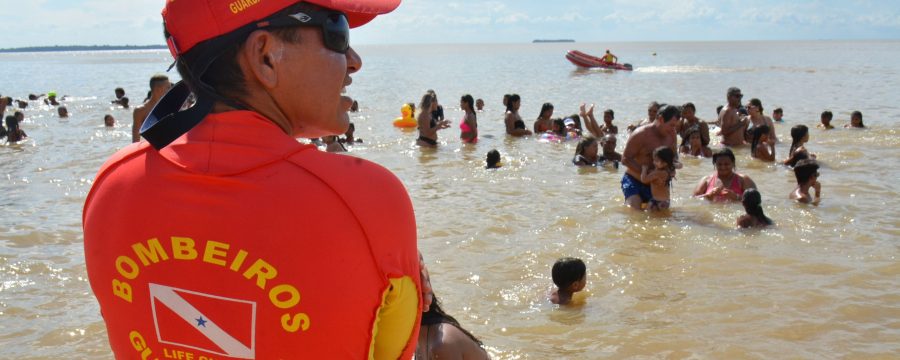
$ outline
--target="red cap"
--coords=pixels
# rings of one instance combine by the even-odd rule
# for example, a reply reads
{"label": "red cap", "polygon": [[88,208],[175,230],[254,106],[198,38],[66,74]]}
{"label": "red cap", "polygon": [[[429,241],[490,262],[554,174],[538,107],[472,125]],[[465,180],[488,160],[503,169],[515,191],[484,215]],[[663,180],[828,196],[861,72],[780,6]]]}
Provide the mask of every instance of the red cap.
{"label": "red cap", "polygon": [[171,37],[167,41],[170,51],[175,58],[191,49],[199,43],[231,32],[247,24],[261,20],[291,5],[301,2],[305,2],[345,13],[351,28],[364,25],[379,15],[393,11],[400,4],[400,0],[307,0],[303,1],[293,0],[168,0],[161,16]]}

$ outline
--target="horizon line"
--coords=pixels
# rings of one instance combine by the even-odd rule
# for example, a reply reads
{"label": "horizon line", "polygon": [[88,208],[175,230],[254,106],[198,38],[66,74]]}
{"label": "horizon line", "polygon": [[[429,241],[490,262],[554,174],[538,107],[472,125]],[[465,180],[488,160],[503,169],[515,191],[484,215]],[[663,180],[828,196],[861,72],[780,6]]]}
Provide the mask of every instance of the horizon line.
{"label": "horizon line", "polygon": [[[900,38],[872,38],[850,39],[831,38],[815,39],[728,39],[712,40],[708,39],[700,40],[695,39],[685,40],[592,40],[582,41],[575,39],[565,39],[571,41],[563,42],[559,41],[535,42],[535,40],[548,40],[546,39],[533,39],[514,42],[410,42],[381,43],[363,43],[358,45],[363,46],[406,45],[498,45],[523,44],[583,43],[670,43],[691,42],[698,43],[729,42],[782,42],[805,41],[821,42],[872,41],[900,41]],[[168,49],[166,44],[148,44],[144,45],[126,44],[122,45],[100,44],[83,45],[85,44],[69,45],[55,44],[57,45],[43,45],[0,48],[0,52],[38,52],[42,49],[50,50],[58,48],[117,48],[112,50],[120,50],[130,48],[143,48],[147,50]]]}

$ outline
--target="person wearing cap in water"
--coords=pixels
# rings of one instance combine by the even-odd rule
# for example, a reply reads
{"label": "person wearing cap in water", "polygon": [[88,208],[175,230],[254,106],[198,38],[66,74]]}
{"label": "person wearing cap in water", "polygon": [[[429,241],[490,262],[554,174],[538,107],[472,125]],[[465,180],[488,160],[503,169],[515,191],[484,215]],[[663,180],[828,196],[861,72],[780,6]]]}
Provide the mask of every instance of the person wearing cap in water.
{"label": "person wearing cap in water", "polygon": [[607,48],[605,53],[602,57],[602,61],[608,64],[615,64],[619,61],[618,60],[617,56],[611,53],[609,49],[608,50]]}
{"label": "person wearing cap in water", "polygon": [[55,106],[59,105],[59,103],[56,98],[57,96],[56,92],[51,91],[47,93],[47,98],[43,100],[45,104]]}
{"label": "person wearing cap in water", "polygon": [[175,85],[147,116],[140,129],[144,140],[117,151],[101,168],[86,199],[83,216],[85,256],[88,277],[106,323],[110,344],[116,358],[249,359],[410,359],[415,349],[419,319],[430,303],[428,287],[417,249],[414,209],[405,188],[391,172],[367,160],[324,152],[296,140],[344,133],[352,99],[341,95],[363,63],[349,43],[349,27],[358,27],[399,6],[399,0],[312,0],[306,1],[168,0],[162,13],[167,43],[183,81]]}

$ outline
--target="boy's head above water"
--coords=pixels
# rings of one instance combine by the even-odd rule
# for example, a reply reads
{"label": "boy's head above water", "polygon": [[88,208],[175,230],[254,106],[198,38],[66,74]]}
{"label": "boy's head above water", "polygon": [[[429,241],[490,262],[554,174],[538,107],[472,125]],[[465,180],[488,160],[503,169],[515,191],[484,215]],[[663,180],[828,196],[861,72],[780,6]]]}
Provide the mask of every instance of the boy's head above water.
{"label": "boy's head above water", "polygon": [[575,258],[566,257],[556,261],[552,268],[552,278],[554,283],[561,292],[573,293],[581,290],[585,287],[586,279],[586,266],[582,260]]}

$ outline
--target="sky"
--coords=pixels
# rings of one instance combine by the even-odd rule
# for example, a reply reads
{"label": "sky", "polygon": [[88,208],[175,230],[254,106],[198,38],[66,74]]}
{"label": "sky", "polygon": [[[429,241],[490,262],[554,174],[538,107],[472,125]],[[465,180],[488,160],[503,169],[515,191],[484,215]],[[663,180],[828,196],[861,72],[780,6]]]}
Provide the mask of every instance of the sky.
{"label": "sky", "polygon": [[[571,39],[581,42],[632,41],[801,40],[835,39],[842,40],[865,39],[900,39],[900,0],[795,1],[777,0],[565,0],[557,1],[511,0],[404,0],[398,9],[351,33],[352,44],[465,43],[504,43],[529,42],[535,39]],[[4,9],[4,19],[0,24],[0,33],[4,34],[0,48],[59,45],[163,45],[160,12],[165,0],[0,0],[0,8]]]}

